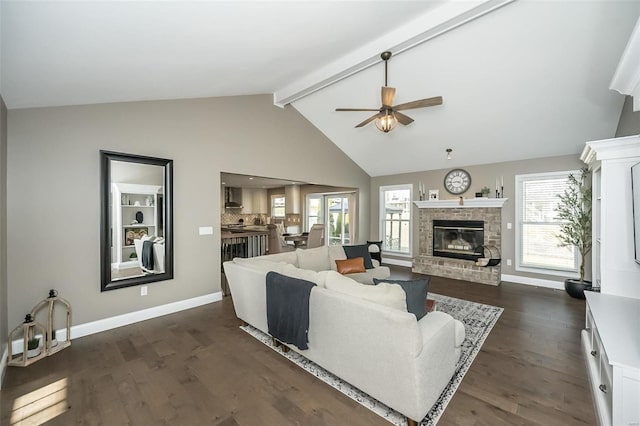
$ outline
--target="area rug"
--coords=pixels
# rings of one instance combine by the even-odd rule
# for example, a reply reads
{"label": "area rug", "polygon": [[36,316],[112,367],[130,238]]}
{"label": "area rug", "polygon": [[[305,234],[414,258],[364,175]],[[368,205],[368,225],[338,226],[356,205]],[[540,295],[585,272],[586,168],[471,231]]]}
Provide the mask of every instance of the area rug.
{"label": "area rug", "polygon": [[[473,302],[441,295],[429,293],[429,298],[436,299],[436,310],[447,313],[459,320],[464,324],[466,335],[462,345],[462,353],[454,374],[451,380],[427,415],[421,422],[421,426],[435,426],[449,403],[488,335],[502,313],[503,308]],[[271,337],[252,326],[248,325],[240,328],[308,372],[387,420],[394,425],[402,426],[406,425],[406,417],[373,398],[294,351],[284,353],[279,349],[273,346]]]}

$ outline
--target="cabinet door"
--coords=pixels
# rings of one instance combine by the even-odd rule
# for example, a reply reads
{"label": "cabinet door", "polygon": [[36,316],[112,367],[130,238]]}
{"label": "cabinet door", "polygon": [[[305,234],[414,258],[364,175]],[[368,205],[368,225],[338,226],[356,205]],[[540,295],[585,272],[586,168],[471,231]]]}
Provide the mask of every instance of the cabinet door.
{"label": "cabinet door", "polygon": [[253,189],[253,209],[252,214],[268,214],[268,197],[266,189]]}
{"label": "cabinet door", "polygon": [[640,401],[640,372],[637,370],[628,370],[621,373],[621,405],[620,409],[621,413],[621,425],[633,425],[640,424],[640,406],[638,402]]}
{"label": "cabinet door", "polygon": [[252,214],[254,213],[253,204],[253,194],[254,190],[249,188],[243,188],[242,191],[242,202],[243,206],[242,213],[245,214]]}

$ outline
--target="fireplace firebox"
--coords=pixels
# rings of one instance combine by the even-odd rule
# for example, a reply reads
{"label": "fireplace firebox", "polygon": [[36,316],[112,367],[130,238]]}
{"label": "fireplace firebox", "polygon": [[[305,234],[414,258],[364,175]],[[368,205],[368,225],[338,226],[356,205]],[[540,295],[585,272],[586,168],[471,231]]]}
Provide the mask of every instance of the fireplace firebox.
{"label": "fireplace firebox", "polygon": [[482,256],[482,247],[484,243],[484,221],[446,220],[433,220],[433,256],[471,260],[475,261]]}

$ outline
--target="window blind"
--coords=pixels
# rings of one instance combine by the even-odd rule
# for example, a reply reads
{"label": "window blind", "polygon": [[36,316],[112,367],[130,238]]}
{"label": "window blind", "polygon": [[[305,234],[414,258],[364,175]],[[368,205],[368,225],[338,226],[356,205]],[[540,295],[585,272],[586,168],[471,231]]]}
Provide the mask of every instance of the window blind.
{"label": "window blind", "polygon": [[574,246],[560,247],[559,237],[561,221],[557,219],[556,209],[559,203],[558,195],[563,193],[568,187],[568,177],[571,172],[558,172],[532,175],[518,176],[516,180],[518,187],[518,205],[519,241],[518,266],[522,267],[573,272],[577,271],[577,254]]}

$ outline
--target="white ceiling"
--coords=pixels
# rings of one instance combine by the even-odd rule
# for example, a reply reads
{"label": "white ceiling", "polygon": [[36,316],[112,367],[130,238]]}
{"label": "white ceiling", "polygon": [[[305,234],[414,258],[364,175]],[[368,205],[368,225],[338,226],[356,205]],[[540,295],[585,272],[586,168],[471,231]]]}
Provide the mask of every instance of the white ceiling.
{"label": "white ceiling", "polygon": [[[4,1],[0,3],[2,45],[0,90],[8,108],[273,93],[276,100],[292,98],[327,85],[292,104],[371,176],[520,159],[579,153],[585,141],[614,136],[624,97],[607,88],[640,10],[640,0],[552,1],[516,0],[465,24],[471,8],[503,6],[506,0],[440,1],[342,1],[338,2],[208,1],[186,2]],[[383,72],[382,64],[373,65],[379,53],[390,48],[396,53],[389,63],[389,84],[397,88],[396,103],[440,95],[444,96],[444,105],[407,112],[416,122],[383,135],[372,124],[356,130],[353,126],[367,117],[367,113],[333,111],[338,107],[379,107]],[[462,25],[412,48],[414,38],[423,26],[434,33],[441,31],[441,23],[457,13]],[[452,161],[445,161],[445,148],[454,148]],[[359,70],[334,84],[326,84]]]}

